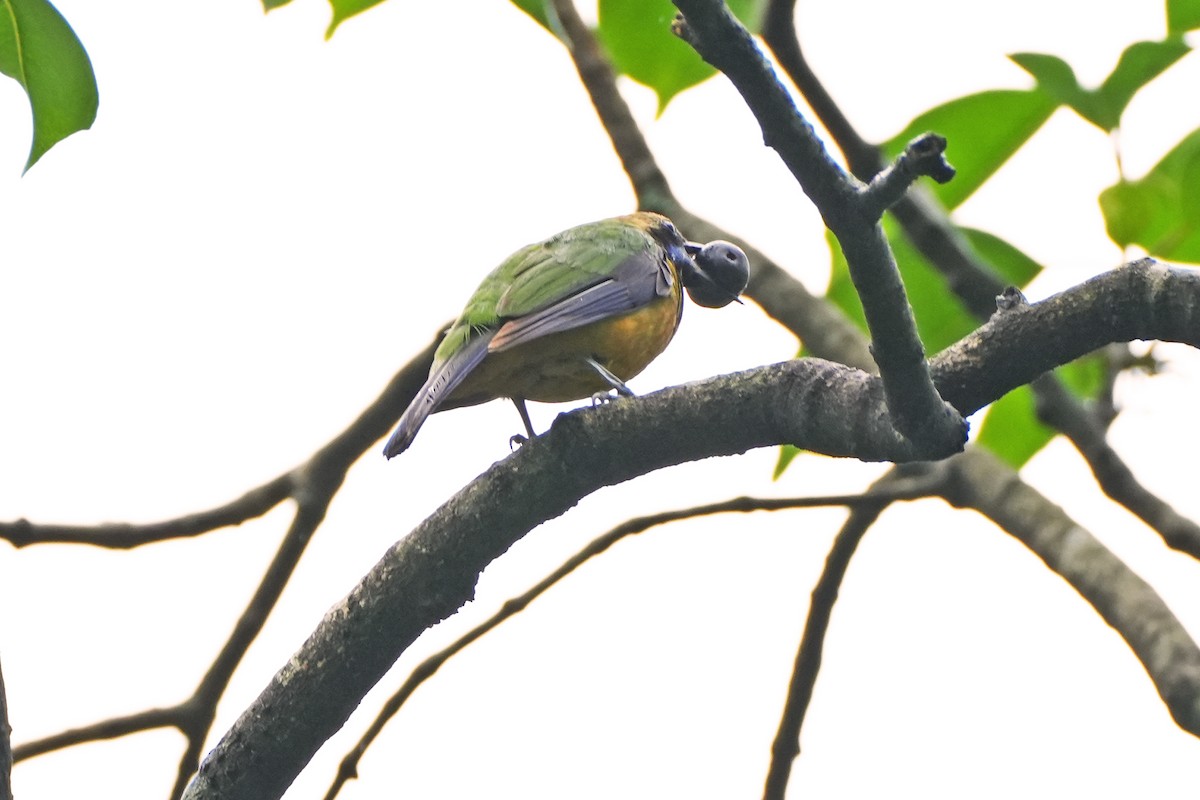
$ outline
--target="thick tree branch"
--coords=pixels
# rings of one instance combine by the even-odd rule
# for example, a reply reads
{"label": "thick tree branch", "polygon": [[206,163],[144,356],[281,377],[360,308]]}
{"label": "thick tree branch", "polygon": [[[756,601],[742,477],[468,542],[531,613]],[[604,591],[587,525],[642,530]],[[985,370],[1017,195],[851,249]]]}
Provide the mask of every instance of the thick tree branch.
{"label": "thick tree branch", "polygon": [[[369,618],[374,626],[385,626],[394,618],[389,614],[377,615],[366,607],[371,593],[368,586],[383,587],[397,582],[406,585],[406,581],[396,578],[397,574],[408,574],[421,581],[409,591],[409,598],[415,602],[414,607],[429,618],[440,618],[438,614],[448,614],[456,603],[441,592],[423,593],[420,589],[422,585],[429,586],[428,581],[452,593],[455,585],[461,587],[461,598],[468,597],[474,576],[469,574],[443,586],[436,575],[429,575],[419,562],[431,556],[427,549],[438,538],[431,531],[436,522],[431,518],[404,545],[393,549],[393,554],[380,563],[378,574],[357,590],[344,608],[336,609],[327,620],[327,625],[348,631],[355,627],[350,624],[354,619]],[[318,640],[322,634],[318,632],[310,642],[310,646],[297,658],[286,672],[287,686],[308,685],[308,690],[317,683],[332,689],[342,689],[348,676],[356,681],[365,681],[365,685],[372,684],[378,675],[372,676],[376,654],[357,660],[331,682],[326,682],[325,677],[310,673],[321,670],[309,657],[322,651]],[[268,764],[276,763],[280,755],[271,746],[279,740],[268,732],[267,751],[260,751],[257,744],[239,738],[243,733],[227,738],[206,764],[205,771],[192,787],[192,796],[203,796],[206,788],[211,789],[224,786],[217,755],[229,759],[231,764],[239,763],[238,755],[252,754],[257,758],[267,757]],[[276,724],[276,731],[303,724],[308,706],[306,703],[294,704],[293,700],[273,696],[274,688],[242,719],[249,724],[260,713],[265,714],[261,720],[265,724]],[[646,150],[630,159],[622,148],[632,147],[630,141],[636,143],[639,137],[635,127],[628,127],[622,136],[613,135],[614,142],[637,187],[642,184],[658,188],[660,199],[663,192],[669,193],[664,181],[658,182],[653,176],[655,171],[645,169],[646,165],[654,166]],[[855,360],[863,351],[855,333],[847,328],[844,320],[838,319],[833,327],[838,331],[833,337],[822,337],[822,326],[813,324],[813,330],[802,335],[810,336],[821,344],[822,348],[840,348],[856,354],[844,360]],[[477,484],[464,490],[461,501],[451,501],[444,509],[458,509],[453,515],[461,523],[471,523],[488,518],[492,512],[469,504],[471,498],[486,498],[490,487]],[[798,287],[781,271],[764,270],[769,278],[766,282],[761,279],[764,271],[756,269],[755,279],[758,286],[765,288],[760,294],[764,307],[768,307],[772,299],[781,295],[780,289],[799,297],[804,295],[803,291],[793,292]],[[509,545],[503,542],[489,544],[486,540],[476,541],[477,532],[459,530],[452,524],[454,530],[446,529],[456,542],[478,554],[478,548],[489,549],[496,553]],[[679,221],[683,229],[693,233],[701,223],[678,209],[661,208]],[[803,322],[793,310],[787,308],[785,303],[779,301],[772,310],[782,319],[789,319],[796,323],[794,329],[803,330]],[[333,727],[341,723],[336,721],[341,712],[322,710],[317,719],[318,727],[332,723]],[[375,643],[385,643],[398,654],[407,644],[396,639],[394,632],[382,639],[375,639]],[[301,766],[308,757],[305,752],[295,750],[289,745],[285,745],[284,761],[295,755]],[[269,784],[286,786],[291,776],[265,775],[261,779]],[[457,551],[453,548],[438,548],[444,559],[440,562],[443,566],[456,560],[450,553]],[[580,73],[585,82],[605,79],[602,70],[598,80],[593,73],[581,67]],[[961,378],[959,365],[948,363],[946,374],[954,381],[956,375]],[[655,188],[648,188],[645,192],[638,190],[643,203],[660,202],[646,199],[655,196]],[[550,445],[547,439],[532,445],[516,458],[533,455],[535,446]],[[591,455],[606,458],[619,458],[619,454],[613,456],[593,445]],[[478,568],[481,561],[486,561],[486,556],[480,560],[469,560],[465,566],[467,574]],[[347,646],[346,641],[339,640],[337,646],[338,652],[359,652],[356,648]],[[411,621],[398,620],[403,628],[419,634],[420,626],[411,626]],[[380,669],[386,669],[394,655],[387,654],[378,661]],[[609,96],[609,102],[619,107],[621,98],[613,92]],[[806,301],[818,308],[829,309],[825,303],[813,302],[810,295]],[[573,48],[577,63],[586,49]],[[570,448],[588,450],[589,446],[577,443]],[[244,736],[258,736],[247,727]],[[377,636],[386,628],[376,627],[373,635]],[[369,642],[363,641],[363,651],[370,651]],[[597,107],[603,116],[606,112],[598,100]],[[392,608],[404,608],[404,602],[393,599],[399,605]],[[752,254],[756,267],[763,262]],[[589,416],[586,412],[581,415],[572,415],[568,419]],[[283,710],[278,719],[274,717],[277,708]],[[496,491],[498,485],[492,484],[489,490]],[[568,499],[563,501],[565,507],[571,503]],[[673,205],[674,200],[668,196],[667,201]],[[631,410],[629,404],[618,404]],[[313,746],[320,743],[319,734]],[[608,409],[598,409],[596,413],[602,413]],[[271,712],[270,720],[266,715],[267,710]],[[500,491],[507,491],[502,483]],[[517,484],[505,484],[511,488]],[[258,788],[265,788],[265,784],[260,784]],[[636,450],[633,455],[640,458]],[[811,347],[813,342],[806,338]],[[571,432],[564,426],[563,431]],[[560,460],[559,475],[562,469]]]}
{"label": "thick tree branch", "polygon": [[11,730],[7,708],[7,696],[4,683],[2,670],[0,670],[0,800],[12,800],[11,773],[14,758],[11,743]]}
{"label": "thick tree branch", "polygon": [[1071,412],[1075,401],[1060,381],[1047,373],[1033,382],[1039,418],[1067,436],[1088,463],[1103,491],[1132,512],[1160,534],[1169,547],[1200,558],[1200,526],[1180,514],[1170,505],[1144,487],[1106,441],[1104,428],[1091,414]]}
{"label": "thick tree branch", "polygon": [[[931,365],[941,393],[964,414],[971,413],[1019,385],[1024,385],[1047,371],[1114,342],[1159,339],[1198,346],[1200,339],[1200,272],[1167,266],[1152,259],[1143,259],[1100,274],[1075,287],[1033,304],[1017,304],[1012,309],[996,312],[984,326],[937,355]],[[987,367],[978,372],[973,365],[981,366],[986,361]]]}
{"label": "thick tree branch", "polygon": [[943,497],[953,505],[977,510],[1024,544],[1082,595],[1128,644],[1149,675],[1178,726],[1200,737],[1200,650],[1154,590],[1089,533],[985,451],[975,448],[952,461],[954,472]]}
{"label": "thick tree branch", "polygon": [[[831,362],[802,359],[561,415],[549,432],[483,473],[391,549],[345,600],[328,614],[316,631],[205,760],[185,797],[243,798],[279,797],[324,740],[340,727],[362,697],[422,631],[452,614],[472,597],[477,575],[531,528],[566,511],[590,492],[672,464],[789,441],[818,452],[845,454],[848,441],[857,441],[869,457],[903,460],[918,457],[906,440],[879,437],[870,415],[886,413],[879,379]],[[967,414],[1049,368],[1120,337],[1157,338],[1200,344],[1200,275],[1143,261],[1104,275],[1050,299],[1001,314],[933,363],[945,392]],[[858,415],[847,420],[846,409],[859,409]]]}
{"label": "thick tree branch", "polygon": [[[930,448],[948,454],[960,450],[966,439],[966,423],[937,395],[896,262],[878,220],[885,200],[894,200],[894,188],[910,170],[901,166],[875,190],[865,187],[837,165],[799,111],[751,36],[720,0],[674,0],[684,17],[676,20],[676,29],[703,57],[731,80],[759,122],[767,145],[775,149],[840,243],[871,334],[873,353],[883,379],[892,421],[905,436],[930,443]],[[944,177],[946,168],[936,169],[929,158],[912,158],[913,162]]]}
{"label": "thick tree branch", "polygon": [[782,68],[796,86],[844,155],[852,173],[862,180],[869,180],[884,167],[879,149],[861,137],[829,93],[817,79],[802,54],[795,25],[795,0],[769,0],[763,17],[762,37]]}

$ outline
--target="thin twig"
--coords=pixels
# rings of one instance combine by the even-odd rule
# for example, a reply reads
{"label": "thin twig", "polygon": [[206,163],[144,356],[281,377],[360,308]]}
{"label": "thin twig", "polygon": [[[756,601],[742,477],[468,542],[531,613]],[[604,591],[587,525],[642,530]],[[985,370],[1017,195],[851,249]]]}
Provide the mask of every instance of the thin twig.
{"label": "thin twig", "polygon": [[176,780],[170,798],[180,797],[200,760],[204,743],[213,721],[217,706],[243,656],[261,631],[312,537],[315,533],[344,478],[344,471],[326,471],[327,480],[314,485],[302,495],[294,518],[267,570],[228,638],[197,688],[189,703],[196,712],[187,720],[193,724],[183,730],[188,739],[188,744],[180,758]]}
{"label": "thin twig", "polygon": [[186,708],[182,705],[151,709],[112,718],[88,725],[63,731],[19,745],[13,749],[14,760],[20,761],[79,744],[112,739],[136,733],[168,727],[182,730],[185,726]]}
{"label": "thin twig", "polygon": [[406,681],[387,701],[355,746],[343,759],[334,780],[325,796],[325,800],[333,800],[347,781],[357,777],[359,761],[374,740],[419,686],[431,677],[452,657],[508,619],[523,611],[536,599],[589,560],[601,554],[622,539],[644,532],[650,528],[678,521],[723,513],[741,513],[835,506],[845,506],[855,509],[928,497],[937,490],[933,481],[913,476],[881,486],[867,494],[840,495],[792,498],[767,498],[745,497],[684,509],[657,513],[629,520],[598,537],[526,592],[505,602],[496,613],[417,666]]}
{"label": "thin twig", "polygon": [[290,496],[298,506],[290,525],[264,575],[229,636],[190,698],[178,705],[120,716],[32,741],[13,749],[16,761],[86,742],[112,738],[161,727],[176,727],[188,741],[181,757],[171,797],[179,797],[196,767],[220,701],[238,665],[264,625],[353,462],[386,433],[423,382],[432,359],[435,340],[395,375],[384,390],[350,425],[321,448],[306,463],[220,507],[149,526],[109,525],[90,527],[36,526],[25,523],[26,530],[38,534],[62,535],[65,530],[78,542],[110,547],[130,547],[165,538],[195,535],[211,529],[257,517]]}
{"label": "thin twig", "polygon": [[944,154],[947,143],[945,138],[932,133],[926,133],[913,140],[893,163],[875,175],[863,190],[864,212],[869,218],[877,220],[882,218],[884,212],[901,201],[919,177],[929,176],[939,183],[945,183],[953,178],[955,171],[946,160]]}
{"label": "thin twig", "polygon": [[579,16],[572,0],[553,0],[552,6],[560,24],[565,43],[582,83],[587,87],[593,103],[604,117],[604,128],[609,136],[635,191],[640,209],[669,213],[675,201],[665,175],[657,164],[630,110],[621,97],[609,63],[591,31]]}
{"label": "thin twig", "polygon": [[1178,513],[1171,505],[1149,491],[1136,477],[1107,441],[1104,428],[1091,414],[1072,411],[1076,402],[1062,383],[1051,375],[1044,375],[1033,382],[1036,400],[1036,412],[1040,420],[1066,435],[1086,461],[1104,492],[1132,512],[1158,533],[1169,547],[1200,559],[1200,525]]}
{"label": "thin twig", "polygon": [[225,527],[234,526],[263,515],[290,496],[292,489],[291,473],[285,473],[251,490],[240,497],[224,505],[164,521],[146,524],[112,523],[90,526],[36,524],[22,518],[12,522],[0,522],[0,536],[19,548],[35,544],[57,543],[84,544],[113,549],[128,549],[151,543],[196,536]]}
{"label": "thin twig", "polygon": [[855,507],[836,536],[819,579],[813,590],[803,634],[797,652],[783,710],[771,751],[771,760],[764,788],[763,800],[783,800],[793,764],[800,751],[799,737],[822,662],[824,644],[833,610],[851,558],[862,538],[887,506],[894,502],[895,489],[899,486],[921,487],[922,497],[936,491],[945,478],[945,468],[933,465],[913,465],[907,468],[894,468],[877,481],[861,496],[864,501]]}

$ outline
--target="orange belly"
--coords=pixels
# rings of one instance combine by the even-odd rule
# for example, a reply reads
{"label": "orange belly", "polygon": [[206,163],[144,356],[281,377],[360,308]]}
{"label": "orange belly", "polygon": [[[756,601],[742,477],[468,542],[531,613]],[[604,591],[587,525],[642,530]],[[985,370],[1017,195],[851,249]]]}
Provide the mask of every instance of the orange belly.
{"label": "orange belly", "polygon": [[584,359],[592,357],[625,382],[637,375],[666,348],[675,333],[680,315],[682,298],[680,294],[662,298],[641,309],[587,326],[542,337],[498,353],[489,353],[479,365],[456,389],[441,407],[448,408],[477,404],[501,397],[511,397],[544,402],[564,402],[582,399],[611,388]]}

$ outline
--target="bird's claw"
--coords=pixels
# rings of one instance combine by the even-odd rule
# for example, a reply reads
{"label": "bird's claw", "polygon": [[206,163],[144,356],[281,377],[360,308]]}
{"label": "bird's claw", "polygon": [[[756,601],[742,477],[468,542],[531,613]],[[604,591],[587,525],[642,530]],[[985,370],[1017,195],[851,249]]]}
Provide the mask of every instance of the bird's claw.
{"label": "bird's claw", "polygon": [[515,451],[517,447],[525,445],[530,440],[525,435],[519,434],[515,434],[509,438],[510,451]]}
{"label": "bird's claw", "polygon": [[595,392],[591,397],[592,405],[594,407],[606,404],[615,400],[619,395],[614,394],[609,391]]}

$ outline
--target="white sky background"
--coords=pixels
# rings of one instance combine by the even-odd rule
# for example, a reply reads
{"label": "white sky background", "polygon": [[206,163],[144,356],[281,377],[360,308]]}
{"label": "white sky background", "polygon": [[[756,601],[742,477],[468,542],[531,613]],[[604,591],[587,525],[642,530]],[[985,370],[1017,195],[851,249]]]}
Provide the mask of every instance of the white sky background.
{"label": "white sky background", "polygon": [[[328,7],[306,0],[265,17],[253,0],[207,4],[59,1],[96,66],[102,100],[95,128],[58,145],[21,179],[29,138],[27,103],[14,82],[0,83],[0,298],[0,517],[62,522],[151,521],[219,504],[295,465],[349,423],[509,251],[571,225],[632,210],[632,194],[563,49],[507,2],[384,3],[322,41]],[[704,520],[652,531],[617,547],[445,667],[389,726],[343,797],[752,797],[758,794],[809,592],[843,512],[812,511]],[[1130,650],[1074,592],[1013,540],[976,517],[931,501],[893,509],[863,543],[841,596],[791,788],[796,797],[1192,796],[1200,742],[1177,730]],[[290,508],[239,528],[126,553],[50,546],[0,551],[0,648],[16,742],[186,697],[220,646],[283,533]],[[1162,3],[1047,0],[983,3],[801,3],[809,57],[865,135],[884,139],[929,105],[976,89],[1029,84],[1003,54],[1029,49],[1064,55],[1088,85],[1099,82],[1128,42],[1162,35]],[[434,416],[410,451],[389,464],[373,450],[355,469],[221,707],[210,747],[332,606],[396,539],[507,450],[519,420],[506,403]],[[417,643],[288,794],[318,798],[359,731],[420,658],[536,580],[591,538],[632,515],[746,493],[791,495],[857,491],[882,467],[807,457],[772,485],[773,449],[671,469],[597,494],[533,533],[484,574],[473,606]],[[689,207],[755,242],[817,290],[828,268],[819,222],[728,84],[720,77],[678,98],[656,122],[652,93],[629,83],[624,87],[675,189]],[[1116,178],[1108,139],[1070,113],[1060,112],[1002,175],[962,209],[961,220],[1001,233],[1052,269],[1029,293],[1036,299],[1122,260],[1105,236],[1094,196]],[[1194,518],[1200,517],[1195,481],[1197,357],[1185,348],[1168,349],[1176,366],[1161,378],[1124,381],[1114,439],[1142,479]],[[1024,472],[1154,584],[1194,636],[1200,636],[1197,566],[1098,495],[1074,451],[1055,443]],[[171,784],[183,740],[160,731],[43,757],[15,768],[17,796],[162,798]],[[716,312],[689,307],[675,344],[632,385],[639,392],[790,357],[795,341],[750,305]],[[1129,174],[1139,175],[1200,120],[1192,98],[1200,73],[1194,54],[1140,95],[1127,114],[1122,151]],[[536,406],[534,424],[545,428],[559,409]]]}

